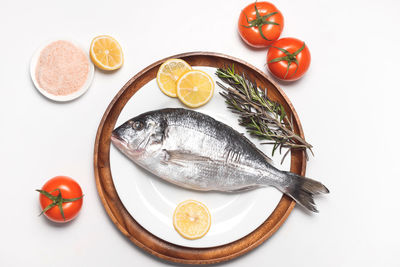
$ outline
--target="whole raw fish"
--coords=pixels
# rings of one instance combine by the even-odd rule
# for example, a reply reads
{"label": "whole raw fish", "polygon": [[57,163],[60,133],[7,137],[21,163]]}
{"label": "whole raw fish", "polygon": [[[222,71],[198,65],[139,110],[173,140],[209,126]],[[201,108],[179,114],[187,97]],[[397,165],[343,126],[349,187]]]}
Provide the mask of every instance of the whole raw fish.
{"label": "whole raw fish", "polygon": [[134,162],[161,178],[172,183],[189,189],[207,191],[213,190],[218,191],[235,192],[268,186],[272,186],[291,197],[299,204],[312,211],[317,212],[312,195],[323,193],[329,193],[328,189],[319,182],[290,172],[279,170],[272,165],[270,159],[258,149],[244,136],[232,128],[202,113],[179,108],[174,108],[151,111],[140,115],[124,123],[113,131],[111,139],[115,146]]}

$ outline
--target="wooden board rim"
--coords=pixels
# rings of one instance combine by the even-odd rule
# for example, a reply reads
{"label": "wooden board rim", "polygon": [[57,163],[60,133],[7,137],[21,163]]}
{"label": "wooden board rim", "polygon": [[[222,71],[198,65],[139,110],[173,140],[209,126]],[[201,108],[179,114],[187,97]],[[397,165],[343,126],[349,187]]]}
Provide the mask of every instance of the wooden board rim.
{"label": "wooden board rim", "polygon": [[[123,95],[130,87],[133,83],[160,65],[166,60],[172,58],[181,58],[188,61],[191,58],[213,58],[217,60],[232,62],[251,70],[271,84],[276,92],[285,102],[293,115],[293,118],[297,134],[304,137],[299,117],[289,99],[279,86],[263,72],[250,64],[244,61],[234,57],[214,52],[190,52],[172,56],[158,61],[145,68],[129,80],[120,90],[110,103],[105,112],[100,122],[96,136],[94,151],[94,168],[96,185],[99,196],[106,211],[112,221],[122,233],[126,236],[136,245],[152,255],[173,262],[187,264],[212,264],[234,259],[248,252],[257,247],[277,231],[289,215],[295,205],[295,201],[284,195],[273,212],[269,216],[266,221],[250,234],[238,240],[231,243],[215,247],[207,248],[196,248],[184,247],[169,243],[153,235],[137,223],[127,211],[119,198],[112,181],[109,163],[109,151],[110,141],[103,137],[103,132],[111,112]],[[304,152],[299,151],[291,154],[291,171],[305,176],[306,164],[306,158]],[[107,156],[99,146],[108,147]],[[125,103],[116,115],[112,128],[114,127],[116,120]],[[105,169],[109,174],[108,180],[103,173]],[[101,156],[107,158],[102,160]],[[139,87],[132,95],[139,89]]]}

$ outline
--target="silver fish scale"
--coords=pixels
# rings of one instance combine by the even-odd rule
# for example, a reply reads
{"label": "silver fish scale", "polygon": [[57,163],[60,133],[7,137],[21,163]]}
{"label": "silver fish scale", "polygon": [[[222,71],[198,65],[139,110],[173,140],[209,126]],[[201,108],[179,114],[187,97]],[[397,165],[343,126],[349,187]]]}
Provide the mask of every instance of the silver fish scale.
{"label": "silver fish scale", "polygon": [[148,149],[154,152],[147,157],[159,158],[161,162],[153,161],[150,166],[148,158],[142,158],[141,165],[164,179],[181,186],[198,190],[236,191],[264,185],[265,181],[260,180],[268,178],[277,180],[277,177],[266,171],[267,166],[264,155],[257,149],[248,140],[228,126],[200,113],[191,113],[183,115],[179,109],[179,112],[166,113],[165,116],[156,119],[165,122],[164,138],[161,146],[157,149]]}

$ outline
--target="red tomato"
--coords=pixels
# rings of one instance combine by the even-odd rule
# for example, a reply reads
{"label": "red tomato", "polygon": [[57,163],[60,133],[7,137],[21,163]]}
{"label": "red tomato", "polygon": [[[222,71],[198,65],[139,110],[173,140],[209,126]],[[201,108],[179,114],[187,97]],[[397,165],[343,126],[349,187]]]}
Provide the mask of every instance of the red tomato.
{"label": "red tomato", "polygon": [[282,38],[273,43],[269,49],[267,56],[267,62],[269,70],[273,75],[279,79],[287,81],[292,81],[296,80],[300,78],[305,74],[309,67],[311,61],[311,57],[310,52],[308,48],[303,41],[295,38]]}
{"label": "red tomato", "polygon": [[268,2],[255,2],[245,7],[242,11],[239,18],[238,25],[239,34],[246,43],[251,46],[260,48],[269,46],[273,42],[278,39],[283,29],[284,25],[284,20],[282,15],[280,11],[272,4]]}
{"label": "red tomato", "polygon": [[[56,176],[46,182],[43,186],[41,190],[36,190],[41,193],[39,198],[41,207],[46,217],[55,222],[66,222],[70,221],[75,218],[78,214],[82,206],[83,200],[82,198],[83,196],[81,188],[78,183],[71,178],[66,176]],[[47,211],[45,210],[47,207],[51,207]],[[59,209],[61,205],[62,209]]]}

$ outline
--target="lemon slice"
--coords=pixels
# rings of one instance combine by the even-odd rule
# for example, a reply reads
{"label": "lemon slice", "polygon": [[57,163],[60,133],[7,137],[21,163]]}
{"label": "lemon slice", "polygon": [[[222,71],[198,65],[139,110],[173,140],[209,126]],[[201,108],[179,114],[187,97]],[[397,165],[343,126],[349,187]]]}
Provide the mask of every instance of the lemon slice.
{"label": "lemon slice", "polygon": [[173,217],[173,224],[177,232],[185,238],[188,239],[197,239],[202,237],[209,231],[211,224],[211,216],[209,211],[207,207],[203,203],[193,200],[187,200],[180,203],[175,210]]}
{"label": "lemon slice", "polygon": [[118,69],[122,66],[123,62],[123,54],[122,49],[120,45],[113,37],[105,35],[101,35],[94,38],[92,41],[90,48],[90,56],[93,63],[99,68],[103,70],[114,70]]}
{"label": "lemon slice", "polygon": [[157,82],[159,87],[163,93],[171,97],[177,97],[177,82],[180,77],[184,74],[192,69],[188,63],[183,60],[179,59],[169,59],[161,65],[158,71],[157,76]]}
{"label": "lemon slice", "polygon": [[177,85],[177,94],[179,99],[186,105],[193,108],[201,106],[208,102],[211,98],[213,94],[214,90],[214,82],[210,76],[206,73],[202,71],[198,70],[193,70],[186,73],[178,80]]}

